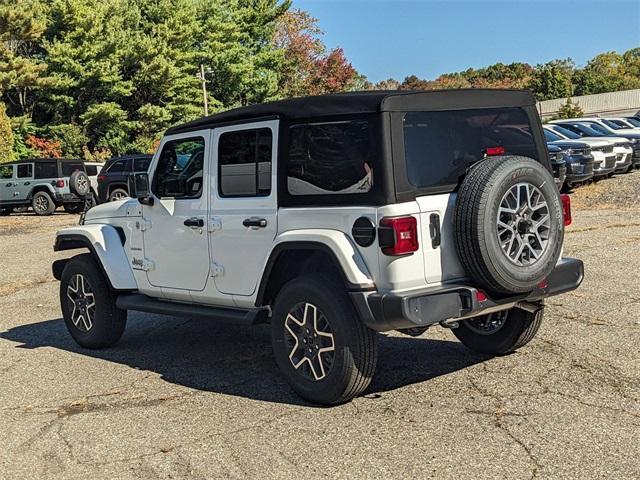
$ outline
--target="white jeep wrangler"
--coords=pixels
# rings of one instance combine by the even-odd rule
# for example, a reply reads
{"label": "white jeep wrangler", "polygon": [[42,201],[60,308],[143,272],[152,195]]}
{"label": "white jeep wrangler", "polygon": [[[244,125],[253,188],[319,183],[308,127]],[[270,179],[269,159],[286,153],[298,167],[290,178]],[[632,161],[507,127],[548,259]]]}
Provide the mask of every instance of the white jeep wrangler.
{"label": "white jeep wrangler", "polygon": [[[532,340],[543,318],[543,298],[577,288],[583,279],[582,261],[561,257],[564,228],[570,221],[569,201],[558,194],[550,169],[545,140],[531,93],[492,89],[419,92],[367,92],[294,99],[236,109],[169,129],[146,173],[133,175],[130,188],[133,198],[94,207],[84,215],[79,226],[58,231],[54,250],[88,249],[87,253],[53,263],[54,276],[61,281],[60,298],[65,323],[76,342],[87,349],[111,346],[123,335],[128,310],[239,322],[271,324],[273,353],[285,379],[302,398],[322,404],[342,403],[362,393],[370,383],[377,361],[376,332],[395,330],[417,336],[434,324],[449,328],[469,349],[498,356],[512,351]],[[513,126],[530,133],[528,141],[505,134]]]}

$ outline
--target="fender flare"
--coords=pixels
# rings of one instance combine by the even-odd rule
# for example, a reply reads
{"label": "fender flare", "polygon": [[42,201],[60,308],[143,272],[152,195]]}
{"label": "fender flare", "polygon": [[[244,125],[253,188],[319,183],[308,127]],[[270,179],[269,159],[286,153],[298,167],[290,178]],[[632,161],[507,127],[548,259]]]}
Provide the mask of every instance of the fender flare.
{"label": "fender flare", "polygon": [[51,196],[55,203],[55,200],[56,192],[54,189],[50,184],[46,183],[42,184],[38,184],[33,186],[29,192],[28,197],[29,200],[31,200],[37,191],[45,191]]}
{"label": "fender flare", "polygon": [[284,252],[292,250],[315,250],[328,254],[337,269],[342,275],[344,283],[349,291],[375,291],[375,284],[363,258],[345,233],[340,231],[332,230],[309,229],[285,232],[277,237],[264,268],[260,282],[255,304],[260,306],[273,269],[280,255]]}
{"label": "fender flare", "polygon": [[[105,224],[93,224],[67,228],[56,233],[56,238],[53,251],[61,251],[82,248],[86,248],[90,251],[101,267],[104,274],[112,289],[126,291],[137,290],[138,287],[127,256],[124,249],[124,232],[116,227]],[[56,266],[53,270],[59,270],[61,266]]]}

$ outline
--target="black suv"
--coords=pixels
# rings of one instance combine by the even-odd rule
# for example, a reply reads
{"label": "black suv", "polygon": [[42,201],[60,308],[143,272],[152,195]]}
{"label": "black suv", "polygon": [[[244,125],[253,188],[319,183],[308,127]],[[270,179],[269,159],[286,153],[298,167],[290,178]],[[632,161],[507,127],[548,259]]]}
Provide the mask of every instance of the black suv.
{"label": "black suv", "polygon": [[152,159],[152,155],[137,154],[112,158],[106,162],[104,167],[98,176],[98,203],[102,203],[119,200],[129,196],[128,179],[132,173],[146,172]]}

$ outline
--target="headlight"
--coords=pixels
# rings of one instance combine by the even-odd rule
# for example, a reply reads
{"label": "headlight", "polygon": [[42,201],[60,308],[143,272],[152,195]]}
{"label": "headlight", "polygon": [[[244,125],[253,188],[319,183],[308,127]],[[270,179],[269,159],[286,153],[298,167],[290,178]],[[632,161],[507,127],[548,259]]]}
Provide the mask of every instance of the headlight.
{"label": "headlight", "polygon": [[567,152],[568,155],[586,155],[590,153],[590,149],[568,149]]}

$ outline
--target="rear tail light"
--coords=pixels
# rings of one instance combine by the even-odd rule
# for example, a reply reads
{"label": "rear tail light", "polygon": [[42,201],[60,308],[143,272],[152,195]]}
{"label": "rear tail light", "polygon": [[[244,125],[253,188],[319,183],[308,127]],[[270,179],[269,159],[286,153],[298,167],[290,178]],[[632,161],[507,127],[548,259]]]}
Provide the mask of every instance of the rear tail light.
{"label": "rear tail light", "polygon": [[571,205],[570,196],[566,194],[560,195],[562,206],[562,210],[563,216],[564,226],[568,226],[572,224],[572,220]]}
{"label": "rear tail light", "polygon": [[56,187],[61,188],[65,187],[65,180],[63,179],[58,179],[56,182]]}
{"label": "rear tail light", "polygon": [[417,221],[415,217],[410,216],[404,217],[387,217],[382,219],[380,223],[381,228],[379,237],[380,245],[384,254],[392,256],[396,256],[409,254],[418,250],[419,246],[417,228]]}
{"label": "rear tail light", "polygon": [[484,152],[486,156],[495,156],[504,155],[505,153],[505,148],[501,146],[497,146],[499,147],[488,147]]}
{"label": "rear tail light", "polygon": [[98,182],[102,182],[106,179],[106,175],[99,175],[97,176],[97,180]]}
{"label": "rear tail light", "polygon": [[487,295],[484,291],[480,290],[476,290],[476,300],[480,303],[484,302],[488,300],[488,296]]}

